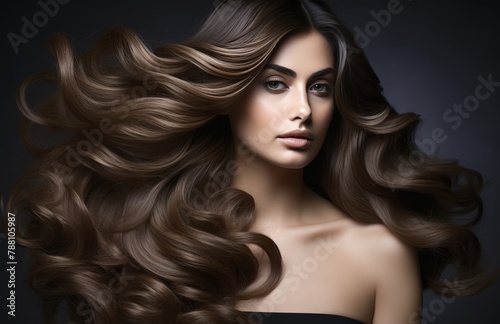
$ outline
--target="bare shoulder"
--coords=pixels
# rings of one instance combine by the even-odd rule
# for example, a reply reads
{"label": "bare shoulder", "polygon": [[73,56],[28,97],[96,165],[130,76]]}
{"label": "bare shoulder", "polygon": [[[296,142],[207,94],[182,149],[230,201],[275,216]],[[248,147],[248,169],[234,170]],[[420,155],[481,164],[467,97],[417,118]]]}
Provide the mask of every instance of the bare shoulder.
{"label": "bare shoulder", "polygon": [[382,257],[388,253],[393,256],[400,255],[412,254],[413,249],[394,235],[387,227],[381,224],[366,224],[358,223],[353,220],[348,224],[346,231],[346,236],[353,240],[353,243],[361,245],[365,251],[368,249],[372,252],[377,254],[376,257]]}
{"label": "bare shoulder", "polygon": [[358,223],[353,220],[345,221],[344,240],[350,247],[353,254],[360,257],[360,262],[367,263],[370,267],[372,271],[379,268],[386,273],[388,269],[394,269],[395,265],[412,267],[417,266],[418,260],[417,250],[397,237],[385,226],[381,224],[364,224]]}
{"label": "bare shoulder", "polygon": [[[367,225],[353,223],[345,232],[344,241],[349,248],[349,252],[361,270],[358,274],[365,277],[374,289],[374,307],[372,323],[399,323],[406,322],[417,314],[422,301],[422,294],[420,270],[417,250],[396,237],[388,228],[381,224]],[[398,307],[394,307],[397,303]]]}
{"label": "bare shoulder", "polygon": [[360,223],[334,206],[331,202],[327,201],[322,203],[318,202],[316,206],[320,206],[323,215],[330,215],[323,218],[335,220],[325,223],[323,235],[333,236],[337,238],[337,242],[342,245],[342,250],[356,268],[360,269],[359,274],[370,280],[376,287],[387,278],[389,280],[397,276],[401,277],[401,280],[411,280],[417,282],[416,287],[419,283],[419,275],[418,254],[415,248],[400,239],[383,224],[370,224]]}
{"label": "bare shoulder", "polygon": [[322,235],[334,236],[338,238],[351,255],[359,257],[359,262],[369,265],[372,270],[376,267],[385,268],[390,267],[394,267],[398,262],[413,267],[418,263],[418,257],[416,249],[401,240],[390,231],[387,227],[382,224],[367,224],[358,222],[341,211],[330,202],[314,194],[311,198],[314,203],[315,209],[310,213],[316,215],[315,219],[321,227]]}
{"label": "bare shoulder", "polygon": [[[282,251],[285,267],[296,270],[309,267],[304,260],[316,264],[315,271],[304,275],[308,277],[308,285],[304,285],[299,296],[309,293],[319,296],[323,303],[316,303],[310,308],[317,312],[337,314],[344,314],[349,317],[357,318],[366,323],[404,323],[417,312],[421,304],[421,287],[417,253],[415,249],[401,240],[382,224],[363,224],[343,212],[329,201],[313,193],[307,195],[308,202],[301,224],[289,230],[283,230],[273,237]],[[303,299],[297,297],[293,308],[305,305]]]}
{"label": "bare shoulder", "polygon": [[373,287],[374,305],[372,323],[401,323],[406,322],[417,315],[422,302],[422,289],[419,263],[417,250],[396,237],[388,228],[380,224],[366,225],[352,222],[345,231],[344,242],[347,247],[349,255],[353,258],[357,268],[356,273],[367,280],[369,286]]}

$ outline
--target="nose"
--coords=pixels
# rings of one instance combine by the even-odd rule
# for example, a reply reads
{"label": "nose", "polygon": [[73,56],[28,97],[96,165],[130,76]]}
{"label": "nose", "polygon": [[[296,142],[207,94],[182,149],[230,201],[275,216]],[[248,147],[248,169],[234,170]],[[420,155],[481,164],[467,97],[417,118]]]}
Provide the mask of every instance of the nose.
{"label": "nose", "polygon": [[291,108],[289,112],[289,119],[293,121],[294,120],[300,120],[303,122],[309,119],[311,115],[311,108],[309,102],[309,100],[306,89],[297,89],[295,94],[296,95],[292,96]]}

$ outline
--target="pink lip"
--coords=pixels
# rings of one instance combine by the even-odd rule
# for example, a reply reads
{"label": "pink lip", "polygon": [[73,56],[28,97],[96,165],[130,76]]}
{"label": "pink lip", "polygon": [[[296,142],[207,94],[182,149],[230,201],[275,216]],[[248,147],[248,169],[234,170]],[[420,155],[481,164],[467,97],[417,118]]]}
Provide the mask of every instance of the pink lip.
{"label": "pink lip", "polygon": [[313,140],[313,133],[307,130],[302,130],[298,129],[279,135],[278,138],[300,138],[309,140]]}
{"label": "pink lip", "polygon": [[313,139],[313,135],[310,131],[306,130],[293,130],[293,131],[282,134],[278,136],[278,139],[286,145],[293,148],[304,148],[308,147]]}

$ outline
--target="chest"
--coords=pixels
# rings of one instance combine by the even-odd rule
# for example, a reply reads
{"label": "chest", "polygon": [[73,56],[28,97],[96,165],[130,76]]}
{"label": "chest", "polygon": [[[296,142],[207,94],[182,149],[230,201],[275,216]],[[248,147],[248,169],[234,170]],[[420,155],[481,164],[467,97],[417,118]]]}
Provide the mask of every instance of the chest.
{"label": "chest", "polygon": [[276,236],[272,238],[280,249],[283,261],[283,278],[274,291],[262,299],[249,301],[241,305],[245,310],[272,312],[289,312],[320,313],[344,315],[368,321],[372,317],[374,306],[374,284],[370,282],[369,271],[353,256],[345,242],[324,236],[309,239]]}

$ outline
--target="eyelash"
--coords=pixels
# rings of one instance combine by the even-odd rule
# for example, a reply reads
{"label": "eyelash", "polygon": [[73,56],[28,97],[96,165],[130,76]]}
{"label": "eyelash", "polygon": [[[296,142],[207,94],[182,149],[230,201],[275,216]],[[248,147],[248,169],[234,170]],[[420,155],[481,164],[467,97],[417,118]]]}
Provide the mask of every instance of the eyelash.
{"label": "eyelash", "polygon": [[[269,79],[264,82],[264,86],[269,90],[273,92],[278,92],[283,90],[287,88],[287,86],[283,80],[279,79]],[[312,90],[313,92],[318,93],[321,95],[325,95],[329,94],[332,90],[332,86],[329,83],[325,82],[317,82],[319,83],[315,83],[308,88],[311,89],[315,86],[322,86],[324,90]],[[285,87],[278,89],[270,87],[271,82],[272,83],[276,83]]]}

